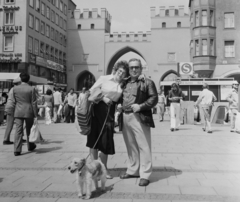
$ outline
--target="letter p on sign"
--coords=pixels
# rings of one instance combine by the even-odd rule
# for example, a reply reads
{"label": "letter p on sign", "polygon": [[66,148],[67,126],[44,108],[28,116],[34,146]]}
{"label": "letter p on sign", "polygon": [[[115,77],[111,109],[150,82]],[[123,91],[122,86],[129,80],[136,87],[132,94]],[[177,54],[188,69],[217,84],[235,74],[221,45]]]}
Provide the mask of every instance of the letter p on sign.
{"label": "letter p on sign", "polygon": [[193,70],[193,64],[190,62],[182,62],[180,63],[179,64],[179,74],[182,75],[193,75],[194,71]]}

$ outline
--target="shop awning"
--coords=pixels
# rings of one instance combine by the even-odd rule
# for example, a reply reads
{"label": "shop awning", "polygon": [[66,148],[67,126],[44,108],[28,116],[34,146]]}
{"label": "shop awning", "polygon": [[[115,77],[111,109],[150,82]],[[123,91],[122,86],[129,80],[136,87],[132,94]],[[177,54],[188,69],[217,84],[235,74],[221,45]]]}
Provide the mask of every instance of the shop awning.
{"label": "shop awning", "polygon": [[[13,81],[15,83],[20,82],[20,76],[19,78],[20,73],[0,73],[0,81]],[[30,82],[38,84],[48,84],[48,80],[44,78],[38,77],[31,75],[30,76]]]}

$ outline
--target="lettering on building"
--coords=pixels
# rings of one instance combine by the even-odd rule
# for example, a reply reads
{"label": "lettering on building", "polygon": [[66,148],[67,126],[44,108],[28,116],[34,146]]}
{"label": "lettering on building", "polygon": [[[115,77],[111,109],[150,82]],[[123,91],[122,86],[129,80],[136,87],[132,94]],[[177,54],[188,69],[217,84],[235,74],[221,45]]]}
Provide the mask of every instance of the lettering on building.
{"label": "lettering on building", "polygon": [[22,31],[22,26],[0,26],[0,32],[3,31],[3,33],[16,33],[17,35],[18,31]]}
{"label": "lettering on building", "polygon": [[13,58],[7,59],[1,59],[0,57],[0,63],[20,63],[22,60],[18,58],[14,58],[13,60]]}
{"label": "lettering on building", "polygon": [[18,57],[22,57],[22,53],[0,53],[0,57],[15,57],[13,56]]}
{"label": "lettering on building", "polygon": [[20,9],[20,7],[12,6],[3,6],[3,8],[0,8],[0,11],[4,11],[2,10],[7,11],[16,11]]}

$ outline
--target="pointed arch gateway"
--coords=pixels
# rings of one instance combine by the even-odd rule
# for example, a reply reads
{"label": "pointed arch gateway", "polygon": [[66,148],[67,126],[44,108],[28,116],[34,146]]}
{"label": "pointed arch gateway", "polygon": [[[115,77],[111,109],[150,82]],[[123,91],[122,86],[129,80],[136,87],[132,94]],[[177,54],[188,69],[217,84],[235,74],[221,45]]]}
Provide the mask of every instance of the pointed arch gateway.
{"label": "pointed arch gateway", "polygon": [[128,47],[123,48],[114,54],[109,63],[108,62],[107,70],[106,74],[111,74],[112,70],[114,65],[120,57],[129,52],[133,52],[139,55],[140,56],[146,61],[142,54],[138,51],[135,49],[131,47],[127,46]]}
{"label": "pointed arch gateway", "polygon": [[96,80],[94,75],[90,72],[86,70],[85,70],[80,73],[79,74],[76,79],[76,86],[77,84],[76,89],[77,91],[81,91],[84,86],[87,89],[91,88],[91,87],[95,82]]}

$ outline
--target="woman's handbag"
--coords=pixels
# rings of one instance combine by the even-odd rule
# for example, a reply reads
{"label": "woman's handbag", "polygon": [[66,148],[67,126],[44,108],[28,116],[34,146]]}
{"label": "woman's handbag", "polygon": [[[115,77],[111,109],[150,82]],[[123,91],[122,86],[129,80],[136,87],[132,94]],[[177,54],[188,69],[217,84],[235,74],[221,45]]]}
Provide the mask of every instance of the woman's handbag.
{"label": "woman's handbag", "polygon": [[29,138],[29,142],[36,143],[40,143],[42,140],[41,134],[39,130],[38,123],[39,122],[35,121],[31,129],[30,135]]}

